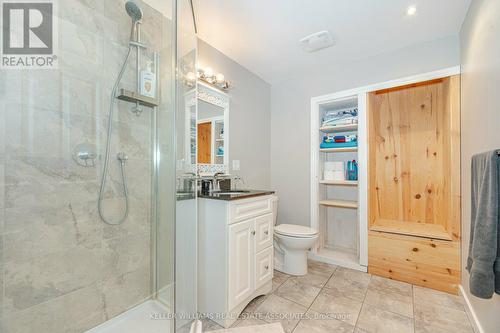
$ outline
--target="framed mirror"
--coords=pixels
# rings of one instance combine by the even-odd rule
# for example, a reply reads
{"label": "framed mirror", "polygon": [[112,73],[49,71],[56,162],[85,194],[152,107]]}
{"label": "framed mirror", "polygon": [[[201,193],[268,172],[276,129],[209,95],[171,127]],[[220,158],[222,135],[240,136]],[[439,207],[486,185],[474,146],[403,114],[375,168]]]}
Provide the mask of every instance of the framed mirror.
{"label": "framed mirror", "polygon": [[196,152],[197,168],[200,174],[214,174],[218,172],[227,173],[229,161],[228,146],[229,148],[229,96],[225,93],[209,85],[198,81],[196,93],[197,99],[196,133],[197,147]]}
{"label": "framed mirror", "polygon": [[197,159],[199,164],[224,164],[225,150],[225,132],[224,109],[204,101],[200,100],[198,103],[198,111],[197,130],[198,148]]}

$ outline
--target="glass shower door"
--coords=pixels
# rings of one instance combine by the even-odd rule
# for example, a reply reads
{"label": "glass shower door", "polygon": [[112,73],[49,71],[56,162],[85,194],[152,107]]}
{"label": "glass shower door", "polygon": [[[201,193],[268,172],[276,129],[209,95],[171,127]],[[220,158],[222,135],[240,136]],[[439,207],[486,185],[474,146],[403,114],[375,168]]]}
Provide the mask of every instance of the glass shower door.
{"label": "glass shower door", "polygon": [[176,134],[176,179],[177,185],[175,245],[176,261],[175,265],[176,295],[176,327],[183,331],[189,329],[197,317],[197,213],[196,148],[196,117],[197,113],[196,80],[192,80],[196,72],[197,42],[192,4],[187,0],[178,0],[177,5],[177,84],[176,97],[177,101]]}
{"label": "glass shower door", "polygon": [[[54,42],[53,55],[58,65],[52,68],[0,68],[0,329],[2,333],[20,332],[24,333],[93,332],[111,332],[116,320],[139,318],[143,327],[154,327],[150,332],[172,332],[174,327],[169,315],[175,310],[174,297],[187,314],[195,311],[196,260],[190,247],[178,251],[174,245],[184,242],[194,248],[191,232],[180,233],[186,238],[176,240],[176,215],[183,211],[181,201],[176,197],[177,147],[178,135],[176,105],[176,38],[176,9],[174,0],[133,0],[134,8],[124,0],[45,0],[28,2],[32,4],[42,2],[52,6],[31,8],[54,25],[49,30]],[[156,97],[137,102],[140,72],[147,70],[147,62],[152,60],[159,88]],[[105,223],[97,210],[110,123],[112,127],[110,138],[108,179],[102,195],[102,214],[105,219],[117,224]],[[12,17],[25,10],[26,1],[0,1],[2,11],[13,10]],[[196,218],[191,205],[186,216],[188,226],[195,227]],[[175,262],[185,262],[184,268],[191,268],[176,276]],[[113,87],[123,67],[123,73],[116,94],[112,96]],[[140,33],[136,30],[131,44],[131,28],[138,20]],[[176,291],[175,282],[178,275],[185,284]],[[110,119],[110,102],[114,113]]]}

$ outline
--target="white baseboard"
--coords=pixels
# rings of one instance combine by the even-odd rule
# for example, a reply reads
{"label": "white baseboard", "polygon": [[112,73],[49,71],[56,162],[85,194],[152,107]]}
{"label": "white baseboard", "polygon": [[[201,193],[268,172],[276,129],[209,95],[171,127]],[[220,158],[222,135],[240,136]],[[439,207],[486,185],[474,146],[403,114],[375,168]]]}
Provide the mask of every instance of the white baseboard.
{"label": "white baseboard", "polygon": [[459,286],[460,293],[463,297],[466,303],[466,305],[465,309],[475,333],[485,333],[485,332],[482,327],[474,310],[468,296],[465,291],[462,285]]}

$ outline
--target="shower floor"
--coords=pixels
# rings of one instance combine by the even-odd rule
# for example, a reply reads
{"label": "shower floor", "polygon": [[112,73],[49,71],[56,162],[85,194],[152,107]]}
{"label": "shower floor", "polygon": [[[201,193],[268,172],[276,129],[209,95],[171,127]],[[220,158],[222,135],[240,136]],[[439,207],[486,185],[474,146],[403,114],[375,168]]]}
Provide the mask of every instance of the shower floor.
{"label": "shower floor", "polygon": [[[169,312],[167,307],[157,301],[149,300],[138,306],[86,332],[87,333],[135,333],[139,332],[144,333],[168,333],[172,330],[170,328],[171,322],[164,316]],[[152,319],[153,316],[161,319]]]}

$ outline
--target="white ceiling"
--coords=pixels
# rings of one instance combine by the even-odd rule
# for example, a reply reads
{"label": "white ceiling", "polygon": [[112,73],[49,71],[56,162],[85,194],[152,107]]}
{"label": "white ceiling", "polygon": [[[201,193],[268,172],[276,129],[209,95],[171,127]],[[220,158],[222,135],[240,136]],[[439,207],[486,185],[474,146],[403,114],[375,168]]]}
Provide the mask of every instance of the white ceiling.
{"label": "white ceiling", "polygon": [[[333,62],[340,63],[370,57],[410,45],[458,34],[471,0],[194,0],[199,37],[270,83],[277,82],[289,77],[327,66]],[[299,41],[302,37],[323,30],[329,30],[337,41],[334,47],[313,53],[306,53],[299,47]],[[408,17],[405,12],[410,5],[416,5],[418,10],[416,16]]]}

